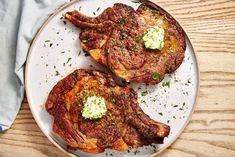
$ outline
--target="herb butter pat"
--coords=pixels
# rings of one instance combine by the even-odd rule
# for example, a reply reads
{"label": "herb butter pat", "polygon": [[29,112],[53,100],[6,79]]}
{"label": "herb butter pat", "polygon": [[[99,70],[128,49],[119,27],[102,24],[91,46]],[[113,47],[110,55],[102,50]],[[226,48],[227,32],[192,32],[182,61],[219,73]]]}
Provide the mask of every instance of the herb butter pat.
{"label": "herb butter pat", "polygon": [[145,31],[142,39],[143,39],[144,46],[149,49],[156,49],[161,50],[164,46],[164,29],[162,27],[158,26],[153,26],[155,27],[151,27],[146,30]]}
{"label": "herb butter pat", "polygon": [[89,96],[91,97],[87,97],[83,100],[84,106],[82,110],[82,116],[86,119],[96,119],[100,118],[106,114],[107,110],[105,100],[103,97],[93,96]]}

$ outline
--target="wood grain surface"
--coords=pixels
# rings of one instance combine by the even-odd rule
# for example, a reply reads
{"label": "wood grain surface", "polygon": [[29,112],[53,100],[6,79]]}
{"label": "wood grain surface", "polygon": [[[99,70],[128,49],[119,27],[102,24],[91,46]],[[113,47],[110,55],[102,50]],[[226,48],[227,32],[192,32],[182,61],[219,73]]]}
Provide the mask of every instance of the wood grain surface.
{"label": "wood grain surface", "polygon": [[[198,57],[201,77],[201,84],[199,97],[195,111],[190,122],[180,137],[168,148],[158,156],[163,157],[235,157],[235,0],[154,0],[175,16],[184,27],[192,41]],[[0,157],[66,157],[66,155],[57,148],[46,138],[38,127],[33,118],[26,99],[25,99],[18,115],[12,127],[6,132],[0,135]]]}

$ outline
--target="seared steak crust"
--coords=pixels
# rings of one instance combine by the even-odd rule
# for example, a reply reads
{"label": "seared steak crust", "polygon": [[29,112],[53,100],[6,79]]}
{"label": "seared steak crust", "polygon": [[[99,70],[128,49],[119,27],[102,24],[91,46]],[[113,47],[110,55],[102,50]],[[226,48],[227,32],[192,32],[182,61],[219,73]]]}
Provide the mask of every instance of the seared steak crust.
{"label": "seared steak crust", "polygon": [[[56,84],[51,91],[46,102],[46,109],[54,118],[53,131],[61,137],[67,143],[70,148],[83,150],[84,151],[94,153],[101,153],[107,148],[118,150],[127,150],[129,146],[136,148],[144,145],[148,145],[152,143],[162,143],[164,138],[169,135],[170,128],[169,126],[153,120],[147,115],[142,110],[139,106],[137,100],[137,96],[134,90],[127,86],[118,86],[110,75],[94,70],[81,70],[83,69],[75,71]],[[107,110],[106,115],[99,119],[93,120],[84,119],[81,114],[81,111],[83,107],[83,98],[93,95],[101,96],[105,98]]]}
{"label": "seared steak crust", "polygon": [[[81,44],[84,50],[91,54],[92,57],[99,63],[107,67],[116,75],[128,81],[153,84],[159,83],[164,77],[165,73],[172,73],[180,66],[184,58],[186,48],[185,37],[184,33],[180,26],[173,17],[153,3],[146,1],[143,2],[136,11],[131,7],[124,4],[117,3],[111,8],[107,8],[99,17],[88,17],[76,11],[67,12],[64,17],[82,29],[79,40],[84,41],[85,38],[87,42],[82,42]],[[150,27],[156,25],[161,26],[165,31],[165,40],[164,38],[165,46],[161,51],[157,50],[152,50],[146,49],[143,45],[142,36],[145,30]],[[160,76],[157,80],[153,78],[154,73]]]}

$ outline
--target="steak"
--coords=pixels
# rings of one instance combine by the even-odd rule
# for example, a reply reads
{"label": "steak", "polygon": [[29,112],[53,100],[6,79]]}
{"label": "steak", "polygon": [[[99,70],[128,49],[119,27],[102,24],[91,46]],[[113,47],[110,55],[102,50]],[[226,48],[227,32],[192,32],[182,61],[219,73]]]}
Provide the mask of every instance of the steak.
{"label": "steak", "polygon": [[[75,71],[57,83],[50,92],[45,105],[47,112],[51,114],[54,118],[53,131],[63,139],[71,149],[79,149],[86,152],[95,153],[101,153],[107,148],[123,151],[128,149],[128,146],[135,148],[154,143],[158,144],[163,143],[164,137],[169,136],[170,127],[167,125],[153,120],[142,111],[137,101],[137,94],[130,86],[121,86],[117,85],[110,75],[96,70],[87,70],[81,69]],[[106,114],[101,119],[91,120],[83,118],[81,111],[83,107],[83,99],[88,96],[91,96],[96,95],[105,99],[107,110]]]}
{"label": "steak", "polygon": [[[185,36],[183,30],[174,18],[154,3],[145,0],[136,11],[132,7],[119,3],[114,4],[114,6],[106,9],[102,14],[97,17],[89,17],[75,10],[75,11],[68,12],[63,16],[76,26],[81,28],[82,30],[80,34],[81,45],[84,50],[89,53],[94,60],[110,69],[117,76],[124,79],[128,82],[135,82],[153,84],[157,84],[164,78],[165,74],[174,72],[182,63],[186,49]],[[165,45],[162,50],[154,50],[146,49],[143,44],[142,36],[145,30],[156,25],[162,27],[165,32],[164,41]],[[158,74],[158,78],[152,77]]]}

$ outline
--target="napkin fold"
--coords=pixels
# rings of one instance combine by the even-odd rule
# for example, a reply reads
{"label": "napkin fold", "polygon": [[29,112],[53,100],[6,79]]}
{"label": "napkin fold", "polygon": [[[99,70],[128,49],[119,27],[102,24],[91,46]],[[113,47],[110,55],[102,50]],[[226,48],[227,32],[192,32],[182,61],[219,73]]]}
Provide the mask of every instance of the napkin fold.
{"label": "napkin fold", "polygon": [[55,11],[54,10],[69,0],[0,0],[0,132],[2,132],[9,128],[12,124],[18,112],[24,97],[24,66],[30,44],[37,31],[48,17],[51,14]]}

